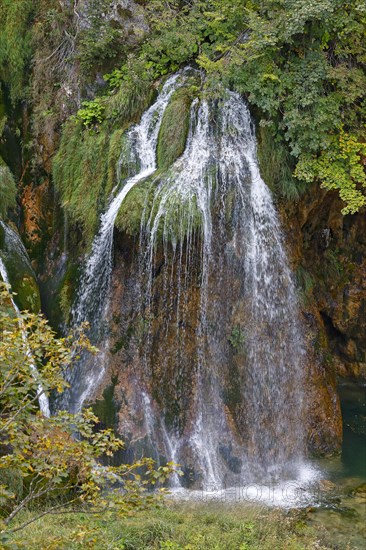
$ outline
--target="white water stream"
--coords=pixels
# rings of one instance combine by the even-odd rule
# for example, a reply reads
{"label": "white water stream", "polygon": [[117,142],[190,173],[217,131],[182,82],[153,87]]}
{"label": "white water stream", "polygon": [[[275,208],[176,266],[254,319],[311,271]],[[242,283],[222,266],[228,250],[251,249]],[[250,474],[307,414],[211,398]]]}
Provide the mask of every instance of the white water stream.
{"label": "white water stream", "polygon": [[[128,148],[127,159],[125,150],[123,150],[118,165],[125,164],[139,167],[139,172],[121,182],[122,186],[116,196],[112,199],[108,208],[101,218],[100,229],[93,242],[92,249],[81,278],[79,293],[73,312],[73,324],[79,324],[85,321],[90,322],[92,332],[96,333],[108,308],[109,292],[112,269],[113,235],[115,221],[119,210],[126,196],[132,188],[155,172],[156,168],[156,150],[158,135],[164,112],[174,91],[182,84],[180,78],[181,74],[177,73],[167,80],[155,103],[144,113],[139,124],[131,128],[127,135]],[[81,375],[76,367],[71,383],[75,386],[76,380],[79,387],[71,389],[71,395],[68,399],[70,408],[75,412],[79,410],[103,377],[104,369],[100,366],[103,362],[100,356],[95,370],[90,363],[88,371]]]}
{"label": "white water stream", "polygon": [[[29,361],[29,365],[31,370],[31,373],[35,381],[38,382],[40,376],[27,340],[27,334],[21,315],[21,313],[10,291],[9,296],[21,330],[25,353]],[[23,259],[29,263],[29,259],[22,243],[15,233],[4,223],[0,221],[0,223],[5,233],[6,237],[12,246]],[[50,415],[50,409],[48,396],[47,396],[41,383],[38,383],[37,388],[39,406],[41,411],[44,416],[49,417]],[[0,258],[0,275],[3,281],[8,285],[10,285],[7,269],[1,257]]]}

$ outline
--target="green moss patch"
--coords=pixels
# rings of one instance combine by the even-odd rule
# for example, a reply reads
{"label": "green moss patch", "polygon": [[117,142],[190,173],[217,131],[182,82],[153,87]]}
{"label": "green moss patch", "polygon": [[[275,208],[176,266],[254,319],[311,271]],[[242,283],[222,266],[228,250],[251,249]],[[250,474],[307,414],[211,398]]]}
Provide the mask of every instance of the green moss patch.
{"label": "green moss patch", "polygon": [[150,214],[153,192],[153,186],[152,181],[150,178],[133,187],[126,197],[118,213],[115,223],[117,229],[131,236],[137,235],[140,231],[141,223],[147,220],[147,216]]}
{"label": "green moss patch", "polygon": [[96,228],[98,217],[98,206],[103,202],[107,181],[107,170],[108,142],[106,133],[94,134],[87,131],[83,132],[80,122],[72,121],[66,125],[59,150],[55,158],[53,166],[53,175],[56,186],[60,192],[63,204],[72,221],[79,222],[82,226],[87,240],[92,238]]}
{"label": "green moss patch", "polygon": [[165,111],[159,133],[157,152],[157,162],[159,168],[165,170],[178,158],[183,154],[185,147],[189,128],[190,116],[191,97],[188,89],[184,87],[179,89],[174,93],[170,102]]}
{"label": "green moss patch", "polygon": [[83,130],[81,122],[73,120],[69,122],[65,127],[62,138],[60,148],[55,158],[53,166],[53,175],[56,186],[60,193],[63,205],[72,222],[81,225],[86,244],[90,243],[96,231],[99,217],[113,188],[117,183],[117,164],[123,145],[123,129],[115,130],[110,137],[105,130],[95,133]]}
{"label": "green moss patch", "polygon": [[[16,200],[17,190],[15,180],[13,175],[9,168],[0,156],[0,195],[1,199],[0,206],[0,218],[6,218],[8,209],[16,207]],[[2,132],[0,126],[0,135],[1,137]],[[1,127],[1,113],[0,115],[0,125]]]}

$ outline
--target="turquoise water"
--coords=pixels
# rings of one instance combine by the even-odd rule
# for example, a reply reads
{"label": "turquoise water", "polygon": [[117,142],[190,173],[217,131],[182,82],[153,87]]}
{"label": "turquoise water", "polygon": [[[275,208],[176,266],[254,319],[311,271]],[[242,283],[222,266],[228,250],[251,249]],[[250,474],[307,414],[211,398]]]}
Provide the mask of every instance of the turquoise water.
{"label": "turquoise water", "polygon": [[340,383],[338,389],[341,400],[343,423],[343,439],[342,452],[340,456],[320,461],[319,465],[328,483],[328,489],[323,493],[321,501],[313,507],[309,507],[307,515],[308,524],[316,529],[316,532],[321,534],[320,540],[338,550],[366,550],[366,384],[364,384],[349,381]]}
{"label": "turquoise water", "polygon": [[366,384],[360,384],[348,382],[339,385],[339,393],[341,400],[343,423],[343,442],[341,458],[344,476],[359,476],[366,479]]}

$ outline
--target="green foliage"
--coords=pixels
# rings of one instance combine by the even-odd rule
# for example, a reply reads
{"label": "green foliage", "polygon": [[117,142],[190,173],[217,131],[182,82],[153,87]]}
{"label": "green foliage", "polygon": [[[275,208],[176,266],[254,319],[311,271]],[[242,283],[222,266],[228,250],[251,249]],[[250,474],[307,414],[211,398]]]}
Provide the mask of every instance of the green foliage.
{"label": "green foliage", "polygon": [[326,0],[315,3],[272,0],[268,2],[245,2],[241,29],[246,35],[246,39],[229,43],[223,56],[216,58],[209,52],[202,52],[198,59],[199,64],[209,73],[208,82],[231,84],[239,91],[247,95],[250,103],[256,106],[263,125],[272,124],[273,132],[287,142],[292,156],[300,163],[295,175],[310,181],[317,179],[328,189],[338,189],[345,204],[344,213],[354,213],[364,204],[363,179],[363,160],[359,149],[346,153],[354,159],[346,161],[347,167],[340,170],[339,163],[338,142],[343,138],[339,128],[343,124],[344,132],[357,142],[363,143],[366,81],[365,68],[366,52],[365,48],[366,8],[362,2],[351,3],[341,0],[334,2]]}
{"label": "green foliage", "polygon": [[104,114],[105,110],[105,106],[100,98],[97,98],[91,101],[83,101],[82,104],[83,108],[77,112],[77,116],[82,122],[85,127],[89,128],[94,125],[99,124],[103,121]]}
{"label": "green foliage", "polygon": [[31,0],[3,0],[0,4],[0,33],[1,37],[0,46],[0,79],[8,85],[10,90],[10,96],[13,103],[25,96],[24,87],[26,79],[26,72],[29,67],[32,53],[32,30],[31,23],[35,13],[36,3]]}
{"label": "green foliage", "polygon": [[356,136],[350,135],[341,130],[339,135],[335,136],[330,143],[330,147],[321,153],[319,157],[303,156],[296,167],[296,176],[306,181],[312,181],[317,177],[322,183],[322,187],[329,190],[338,190],[340,197],[347,205],[341,210],[343,214],[352,214],[358,211],[366,205],[366,194],[361,190],[366,187],[366,174],[364,166],[366,159],[366,144],[358,140]]}
{"label": "green foliage", "polygon": [[175,71],[188,60],[193,58],[198,52],[197,35],[194,29],[186,23],[182,25],[180,21],[173,19],[171,23],[161,35],[151,39],[143,48],[143,57],[146,61],[146,66],[152,69],[154,78],[159,78],[159,77]]}
{"label": "green foliage", "polygon": [[108,83],[111,90],[118,88],[125,82],[129,75],[128,74],[128,70],[126,65],[124,65],[120,68],[115,68],[111,73],[107,73],[103,75],[103,79]]}
{"label": "green foliage", "polygon": [[298,181],[294,178],[292,173],[294,161],[284,143],[272,135],[270,127],[266,126],[259,127],[258,152],[258,156],[261,173],[265,182],[272,190],[275,194],[288,201],[297,201],[306,189],[306,185],[302,180]]}
{"label": "green foliage", "polygon": [[3,161],[0,156],[0,195],[1,199],[0,208],[0,218],[6,219],[9,208],[14,208],[16,205],[16,200],[17,190],[15,180],[13,175],[7,165]]}
{"label": "green foliage", "polygon": [[[18,318],[8,314],[9,290],[3,285],[0,290],[0,329],[2,336],[0,348],[0,424],[1,444],[0,455],[0,483],[1,489],[0,528],[3,537],[13,531],[13,521],[19,513],[28,510],[31,517],[14,528],[18,530],[49,513],[83,510],[94,512],[113,513],[119,516],[129,515],[133,510],[146,508],[159,500],[159,494],[148,494],[146,489],[166,480],[175,466],[171,462],[155,471],[153,460],[142,459],[131,465],[126,464],[116,467],[100,467],[97,461],[103,457],[112,457],[115,452],[123,447],[123,442],[115,436],[111,430],[95,430],[99,420],[89,409],[75,415],[60,411],[49,419],[38,411],[37,400],[43,393],[62,392],[67,385],[64,378],[65,369],[70,368],[79,349],[96,351],[85,337],[82,326],[70,337],[58,339],[43,317],[25,312]],[[117,479],[120,485],[120,489],[112,490]]]}
{"label": "green foliage", "polygon": [[201,54],[214,56],[221,55],[227,50],[228,44],[235,40],[240,31],[243,20],[245,1],[241,0],[232,1],[228,0],[198,0],[194,2],[186,2],[153,0],[147,4],[146,9],[150,24],[154,32],[150,40],[141,47],[141,56],[153,70],[155,78],[175,70],[184,64],[194,61]]}
{"label": "green foliage", "polygon": [[112,121],[114,125],[118,125],[123,126],[132,121],[135,122],[139,119],[144,111],[152,101],[154,96],[154,90],[152,86],[153,81],[151,71],[146,68],[145,64],[139,59],[131,55],[121,69],[117,69],[112,73],[105,75],[105,79],[109,82],[111,90],[110,97],[106,104],[106,115],[108,119]]}

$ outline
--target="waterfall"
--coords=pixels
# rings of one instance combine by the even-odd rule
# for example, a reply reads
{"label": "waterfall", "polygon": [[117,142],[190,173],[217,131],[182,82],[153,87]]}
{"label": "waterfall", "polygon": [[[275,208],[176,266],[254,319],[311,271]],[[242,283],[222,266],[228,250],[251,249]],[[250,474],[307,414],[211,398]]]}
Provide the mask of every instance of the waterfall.
{"label": "waterfall", "polygon": [[[156,456],[179,462],[189,472],[196,486],[221,488],[230,484],[291,479],[300,471],[305,453],[303,424],[304,412],[304,339],[295,290],[279,220],[270,191],[260,176],[256,153],[256,141],[248,107],[238,94],[228,91],[221,101],[193,100],[191,107],[190,125],[184,153],[165,173],[155,173],[152,185],[152,202],[142,215],[136,278],[139,289],[133,308],[143,328],[136,368],[131,377],[134,391],[129,391],[129,408],[144,413],[137,421],[139,435],[144,424],[146,446],[154,447]],[[128,192],[156,171],[156,146],[163,113],[180,81],[179,74],[168,79],[159,97],[127,135],[128,148],[124,147],[119,164],[129,164],[135,172],[126,179],[104,214],[81,280],[79,297],[74,309],[74,323],[89,319],[97,327],[106,314],[112,271],[113,226],[119,209]],[[99,382],[106,366],[80,366],[72,382],[68,404],[78,410]]]}
{"label": "waterfall", "polygon": [[[185,152],[156,186],[150,217],[145,226],[141,244],[142,310],[147,320],[157,318],[153,298],[157,293],[154,279],[160,257],[157,252],[160,240],[164,250],[166,276],[164,282],[166,335],[174,322],[176,329],[174,365],[173,374],[179,373],[185,348],[191,336],[185,334],[187,281],[196,275],[198,248],[200,301],[195,332],[196,344],[195,393],[192,397],[191,418],[182,430],[175,424],[167,432],[163,417],[160,421],[164,451],[174,450],[174,459],[184,464],[186,455],[195,457],[192,461],[201,473],[202,484],[221,488],[224,480],[274,479],[289,474],[300,465],[304,454],[303,413],[303,339],[294,286],[286,255],[283,236],[270,191],[260,176],[256,156],[256,141],[248,109],[238,94],[228,92],[220,103],[193,102],[191,112],[191,125]],[[225,293],[225,275],[235,271],[241,285],[237,295],[245,304],[245,324],[242,335],[245,345],[245,359],[240,367],[239,380],[242,403],[245,410],[240,421],[239,438],[232,435],[232,423],[222,396],[221,373],[213,360],[215,341],[209,327],[224,315],[225,307],[210,303],[214,283]],[[154,366],[148,363],[157,351],[151,322],[144,345],[145,369],[154,376]],[[223,450],[226,446],[236,459],[235,471],[230,473]],[[169,359],[162,356],[164,369],[168,368]],[[231,208],[231,223],[228,229],[227,212]]]}
{"label": "waterfall", "polygon": [[[27,333],[21,315],[21,313],[15,301],[11,292],[8,293],[14,310],[16,314],[21,331],[25,353],[29,361],[32,376],[36,382],[39,380],[40,376],[27,341]],[[16,233],[9,228],[6,224],[0,221],[0,224],[5,233],[5,238],[17,251],[25,261],[29,264],[29,259],[24,247]],[[44,391],[41,383],[38,383],[37,387],[39,408],[44,416],[49,417],[50,415],[50,410],[48,397]],[[4,283],[10,285],[7,269],[1,257],[0,258],[0,275]]]}
{"label": "waterfall", "polygon": [[[101,217],[99,231],[92,244],[92,249],[81,278],[79,293],[73,311],[73,324],[79,324],[84,321],[90,321],[92,333],[96,334],[105,315],[108,307],[108,293],[110,286],[112,267],[113,235],[115,219],[126,196],[133,187],[153,174],[156,169],[156,148],[159,131],[165,109],[173,93],[182,84],[180,72],[168,78],[156,101],[143,115],[139,124],[132,127],[127,134],[127,146],[123,147],[117,167],[117,171],[120,180],[121,165],[127,165],[130,172],[138,169],[138,174],[132,174],[123,181],[119,181],[121,188],[115,197],[111,199],[108,209]],[[79,387],[70,389],[71,396],[67,397],[68,404],[75,411],[80,410],[83,403],[100,381],[104,372],[98,364],[95,368],[90,364],[88,370],[82,374],[77,367],[72,374],[71,384]],[[103,362],[99,356],[99,362]]]}
{"label": "waterfall", "polygon": [[[295,289],[285,250],[283,235],[270,191],[260,176],[256,155],[256,141],[251,125],[249,112],[239,95],[231,93],[222,106],[222,117],[219,168],[223,189],[234,184],[238,195],[237,216],[233,233],[234,253],[238,256],[243,275],[244,294],[247,305],[247,320],[244,333],[246,360],[243,390],[243,401],[246,407],[246,431],[249,435],[246,456],[242,472],[244,477],[266,475],[277,477],[291,468],[291,464],[300,462],[304,454],[303,409],[304,381],[304,343]],[[250,184],[246,184],[248,177]]]}

